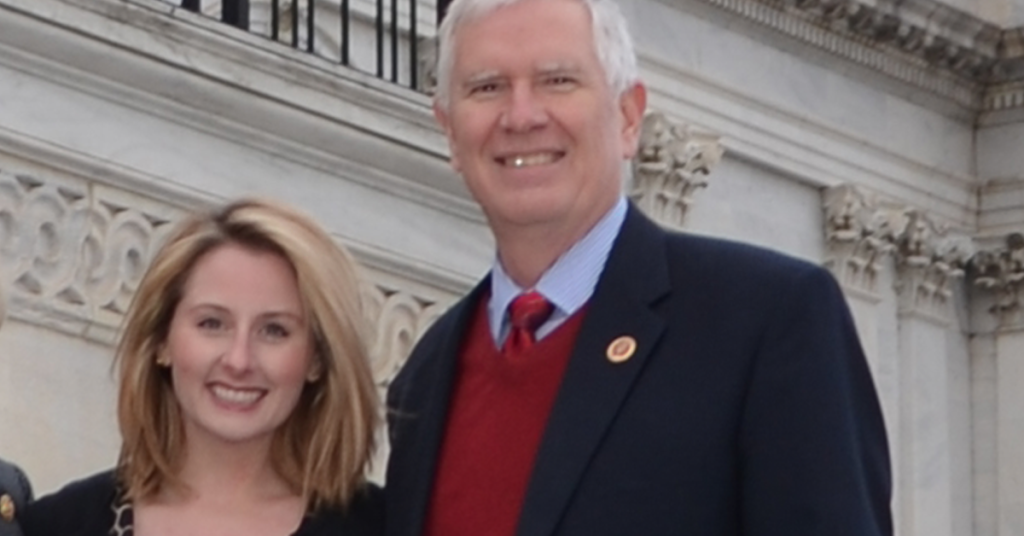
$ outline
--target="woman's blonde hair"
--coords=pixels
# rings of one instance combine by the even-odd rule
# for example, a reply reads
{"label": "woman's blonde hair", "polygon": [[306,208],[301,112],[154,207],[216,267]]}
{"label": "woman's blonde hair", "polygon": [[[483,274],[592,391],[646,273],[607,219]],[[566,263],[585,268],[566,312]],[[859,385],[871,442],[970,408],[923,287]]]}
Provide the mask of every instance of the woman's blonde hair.
{"label": "woman's blonde hair", "polygon": [[379,420],[378,397],[369,367],[356,266],[347,252],[336,244],[316,222],[298,211],[270,200],[244,199],[209,213],[196,214],[180,223],[154,257],[132,301],[115,358],[119,379],[118,418],[123,441],[117,472],[129,499],[149,499],[165,485],[183,486],[178,477],[185,447],[183,421],[167,369],[157,365],[158,353],[168,334],[169,326],[196,260],[220,245],[231,243],[280,254],[293,267],[321,372],[316,380],[306,385],[295,409],[273,437],[270,457],[276,471],[304,499],[308,511],[329,505],[344,507],[364,481],[366,465],[374,449],[374,433]]}

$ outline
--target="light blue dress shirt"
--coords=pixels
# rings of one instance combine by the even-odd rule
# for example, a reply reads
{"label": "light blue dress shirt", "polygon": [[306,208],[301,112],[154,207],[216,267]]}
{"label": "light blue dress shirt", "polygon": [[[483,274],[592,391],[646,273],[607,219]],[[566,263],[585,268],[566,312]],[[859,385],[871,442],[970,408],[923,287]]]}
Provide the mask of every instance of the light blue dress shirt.
{"label": "light blue dress shirt", "polygon": [[[541,294],[555,306],[551,317],[537,329],[535,336],[539,340],[551,333],[584,305],[592,295],[626,215],[627,203],[623,196],[618,201],[587,234],[556,260],[550,268],[544,272],[533,289]],[[510,331],[508,306],[516,296],[531,289],[522,289],[512,281],[501,265],[500,261],[496,256],[491,273],[491,294],[488,306],[488,317],[490,330],[499,349]]]}

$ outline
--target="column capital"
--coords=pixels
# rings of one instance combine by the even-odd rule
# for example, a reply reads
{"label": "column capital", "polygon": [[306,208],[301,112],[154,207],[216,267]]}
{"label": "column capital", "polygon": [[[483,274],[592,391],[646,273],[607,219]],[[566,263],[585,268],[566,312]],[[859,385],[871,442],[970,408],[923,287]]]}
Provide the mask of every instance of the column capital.
{"label": "column capital", "polygon": [[969,235],[952,231],[932,219],[925,211],[884,198],[861,187],[845,184],[827,189],[824,196],[825,228],[828,256],[825,263],[846,288],[879,300],[877,280],[891,259],[902,313],[920,313],[944,322],[948,316],[946,306],[952,295],[952,283],[964,275],[964,269],[976,249]]}
{"label": "column capital", "polygon": [[988,310],[997,317],[1001,326],[1015,325],[1024,322],[1021,313],[1024,298],[1024,233],[1012,232],[1001,238],[1000,244],[980,249],[973,257],[971,263],[971,277],[974,285],[992,294],[995,303]]}
{"label": "column capital", "polygon": [[663,113],[653,112],[646,115],[643,121],[638,152],[633,161],[633,182],[628,195],[645,213],[663,225],[682,229],[688,208],[692,203],[692,196],[695,191],[707,186],[707,177],[725,152],[718,135],[698,131],[688,124],[671,120]]}

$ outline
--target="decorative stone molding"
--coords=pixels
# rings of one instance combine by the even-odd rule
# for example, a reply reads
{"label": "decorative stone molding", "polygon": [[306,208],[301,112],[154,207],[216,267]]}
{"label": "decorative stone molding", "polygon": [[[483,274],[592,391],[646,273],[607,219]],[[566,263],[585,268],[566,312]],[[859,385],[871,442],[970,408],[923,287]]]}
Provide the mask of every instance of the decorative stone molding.
{"label": "decorative stone molding", "polygon": [[1004,84],[1024,79],[1024,28],[1002,28],[936,0],[705,0],[710,4],[795,39],[946,99],[972,111],[989,111],[1016,101],[1015,106],[1024,106],[1024,102],[1006,97]]}
{"label": "decorative stone molding", "polygon": [[[133,193],[103,187],[87,181],[57,181],[0,169],[0,284],[12,297],[11,315],[73,335],[111,344],[153,252],[184,211]],[[378,384],[384,389],[404,363],[413,345],[433,321],[448,307],[452,292],[440,290],[428,298],[410,288],[416,285],[375,278],[365,278],[360,292],[365,311],[375,331],[371,335],[371,355]]]}
{"label": "decorative stone molding", "polygon": [[897,270],[896,286],[900,296],[902,311],[924,313],[939,319],[946,319],[946,305],[952,295],[952,283],[964,275],[964,268],[974,252],[974,247],[969,237],[949,231],[932,220],[922,211],[883,200],[860,188],[844,185],[826,190],[824,199],[826,227],[825,231],[829,254],[825,264],[845,287],[877,296],[877,278],[884,268],[885,259],[891,255]]}
{"label": "decorative stone molding", "polygon": [[140,280],[151,251],[168,227],[169,220],[163,215],[133,208],[124,199],[96,194],[87,184],[45,182],[38,177],[0,170],[0,268],[13,298],[21,301],[49,324],[57,323],[74,334],[83,335],[95,324],[113,330],[118,325]]}
{"label": "decorative stone molding", "polygon": [[643,121],[638,152],[633,161],[633,181],[629,195],[645,213],[664,225],[679,228],[683,226],[687,210],[692,202],[692,194],[697,190],[707,186],[707,177],[723,155],[724,149],[716,135],[697,132],[687,124],[673,122],[660,112],[648,113]]}
{"label": "decorative stone molding", "polygon": [[1004,322],[1013,316],[1018,314],[1024,305],[1024,245],[1024,233],[1011,233],[1005,237],[1004,247],[979,250],[971,261],[972,275],[974,285],[995,293],[995,303],[990,310]]}
{"label": "decorative stone molding", "polygon": [[[931,66],[946,70],[968,79],[980,80],[989,78],[1000,62],[1000,44],[1003,38],[1002,29],[945,4],[929,0],[887,0],[875,1],[853,0],[781,0],[780,4],[787,10],[837,32],[868,39],[874,44],[895,49],[924,61]],[[771,4],[777,3],[772,0],[763,0]]]}
{"label": "decorative stone molding", "polygon": [[874,296],[877,291],[877,279],[884,266],[883,261],[888,254],[895,249],[896,231],[892,217],[893,213],[880,208],[876,198],[862,189],[847,184],[825,190],[824,202],[826,227],[825,232],[829,252],[825,264],[844,286]]}
{"label": "decorative stone molding", "polygon": [[380,388],[386,388],[404,364],[414,345],[428,328],[448,307],[451,303],[441,303],[423,298],[405,289],[392,288],[386,285],[366,283],[362,288],[362,300],[366,313],[376,330],[370,352],[373,357],[374,375]]}

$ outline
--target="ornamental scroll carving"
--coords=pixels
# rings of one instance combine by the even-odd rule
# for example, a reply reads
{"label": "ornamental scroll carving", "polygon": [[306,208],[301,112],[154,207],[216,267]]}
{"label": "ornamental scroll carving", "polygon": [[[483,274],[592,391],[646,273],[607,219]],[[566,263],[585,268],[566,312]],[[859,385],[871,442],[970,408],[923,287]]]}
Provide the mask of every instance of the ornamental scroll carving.
{"label": "ornamental scroll carving", "polygon": [[[103,189],[84,181],[54,181],[0,170],[0,275],[12,305],[8,311],[21,319],[110,344],[152,255],[183,212],[160,202],[118,190]],[[372,327],[370,349],[376,380],[383,389],[402,366],[414,343],[443,311],[455,297],[443,292],[418,293],[405,288],[402,281],[385,283],[363,279],[361,300]],[[148,205],[154,210],[138,209],[137,205]],[[421,294],[435,295],[425,299]]]}
{"label": "ornamental scroll carving", "polygon": [[123,199],[95,195],[86,183],[51,183],[29,175],[0,171],[0,269],[14,297],[26,302],[31,308],[55,322],[66,322],[72,331],[98,324],[112,329],[118,325],[140,280],[151,251],[168,227],[169,220],[162,215],[132,208]]}
{"label": "ornamental scroll carving", "polygon": [[373,357],[373,372],[379,386],[385,389],[404,364],[414,345],[432,323],[451,305],[446,302],[441,303],[419,297],[408,291],[379,284],[365,283],[362,288],[362,302],[368,317],[376,328],[370,352]]}
{"label": "ornamental scroll carving", "polygon": [[1006,237],[1003,247],[979,250],[971,262],[973,282],[976,286],[992,291],[996,297],[996,302],[991,309],[993,313],[1002,318],[1019,312],[1024,304],[1024,254],[1024,236],[1020,233],[1011,233]]}
{"label": "ornamental scroll carving", "polygon": [[826,264],[844,285],[871,294],[876,293],[878,277],[891,256],[897,272],[896,286],[900,294],[901,306],[904,311],[919,311],[944,319],[946,304],[952,296],[952,283],[964,276],[964,270],[974,253],[973,243],[968,236],[952,232],[932,220],[922,211],[883,200],[864,190],[847,184],[828,189],[825,194],[826,232],[829,254]]}
{"label": "ornamental scroll carving", "polygon": [[662,224],[673,227],[682,227],[694,192],[707,186],[707,177],[725,152],[718,136],[694,131],[689,125],[672,122],[664,114],[655,112],[647,115],[643,120],[638,152],[633,161],[633,184],[629,195],[644,212]]}

